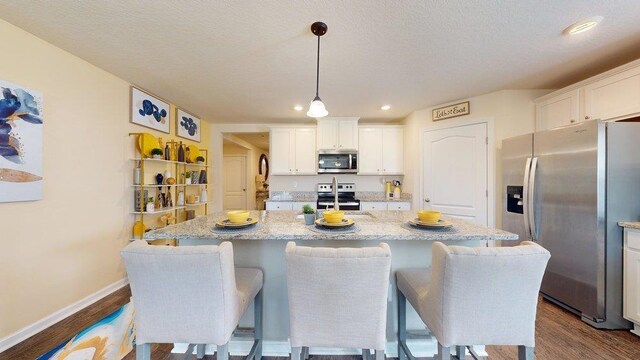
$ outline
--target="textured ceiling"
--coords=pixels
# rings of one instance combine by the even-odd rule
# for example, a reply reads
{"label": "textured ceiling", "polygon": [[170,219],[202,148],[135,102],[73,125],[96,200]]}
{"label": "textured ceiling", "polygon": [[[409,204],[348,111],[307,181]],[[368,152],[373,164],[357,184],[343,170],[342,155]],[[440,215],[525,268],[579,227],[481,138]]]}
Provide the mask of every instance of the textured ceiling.
{"label": "textured ceiling", "polygon": [[[453,100],[507,88],[556,88],[640,57],[640,0],[626,0],[418,1],[374,1],[370,0],[326,1],[279,0],[275,1],[174,1],[170,0],[128,1],[16,1],[0,1],[0,17],[130,82],[138,85],[212,122],[270,122],[305,118],[304,113],[292,111],[293,104],[302,104],[306,108],[314,95],[316,38],[309,31],[310,24],[319,20],[328,23],[328,33],[322,38],[320,94],[331,116],[358,116],[368,120],[401,118],[414,110]],[[564,28],[580,19],[595,15],[604,16],[604,21],[593,31],[571,37],[560,34]],[[387,102],[394,107],[385,113],[378,108]]]}

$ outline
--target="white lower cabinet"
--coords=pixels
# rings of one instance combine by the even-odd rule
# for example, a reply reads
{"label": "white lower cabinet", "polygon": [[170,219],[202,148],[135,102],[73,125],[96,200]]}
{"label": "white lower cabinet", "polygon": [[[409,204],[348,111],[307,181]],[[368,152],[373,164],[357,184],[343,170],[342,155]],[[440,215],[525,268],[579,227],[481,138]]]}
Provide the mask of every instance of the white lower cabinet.
{"label": "white lower cabinet", "polygon": [[387,210],[396,211],[405,211],[411,209],[411,204],[408,202],[366,202],[362,201],[361,204],[361,211],[383,211]]}
{"label": "white lower cabinet", "polygon": [[266,210],[276,210],[291,211],[293,208],[293,203],[291,202],[271,201],[267,201],[266,204]]}
{"label": "white lower cabinet", "polygon": [[634,322],[634,330],[630,331],[639,336],[640,336],[640,230],[629,229],[625,229],[624,234],[624,281],[623,290],[624,294],[623,303],[623,316],[628,320]]}

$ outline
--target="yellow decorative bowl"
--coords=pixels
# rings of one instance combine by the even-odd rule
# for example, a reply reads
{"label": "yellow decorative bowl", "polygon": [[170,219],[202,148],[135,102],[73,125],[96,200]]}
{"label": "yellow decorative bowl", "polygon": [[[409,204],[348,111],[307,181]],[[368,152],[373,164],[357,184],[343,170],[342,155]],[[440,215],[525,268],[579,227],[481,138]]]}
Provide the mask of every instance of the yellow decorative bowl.
{"label": "yellow decorative bowl", "polygon": [[344,211],[332,210],[328,210],[330,211],[325,211],[322,213],[324,220],[328,223],[338,223],[342,221],[344,217]]}
{"label": "yellow decorative bowl", "polygon": [[237,210],[235,211],[231,211],[227,212],[227,216],[231,223],[241,223],[246,222],[249,217],[250,213],[249,211],[243,210]]}
{"label": "yellow decorative bowl", "polygon": [[441,213],[440,211],[428,210],[420,210],[422,211],[418,211],[418,218],[423,222],[431,223],[435,223],[439,221],[441,217]]}

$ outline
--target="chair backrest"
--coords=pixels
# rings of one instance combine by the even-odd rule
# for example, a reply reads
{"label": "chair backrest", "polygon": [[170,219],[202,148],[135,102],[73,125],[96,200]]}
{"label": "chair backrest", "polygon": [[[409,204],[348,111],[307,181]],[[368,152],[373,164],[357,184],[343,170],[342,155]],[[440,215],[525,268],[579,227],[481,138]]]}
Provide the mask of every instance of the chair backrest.
{"label": "chair backrest", "polygon": [[426,298],[425,308],[429,309],[430,327],[443,346],[478,344],[492,345],[493,344],[534,346],[536,308],[541,282],[550,254],[546,249],[532,242],[525,241],[520,246],[510,247],[487,247],[477,248],[457,246],[448,247],[440,242],[435,242],[432,249],[432,267],[431,280]]}
{"label": "chair backrest", "polygon": [[178,247],[152,246],[139,239],[120,251],[129,277],[135,313],[137,343],[204,343],[221,345],[228,341],[235,326],[234,322],[238,298],[236,287],[232,243],[224,242],[218,246],[190,246]]}
{"label": "chair backrest", "polygon": [[298,246],[293,242],[288,242],[286,249],[286,266],[290,321],[290,339],[292,347],[303,346],[336,347],[374,349],[383,350],[386,338],[387,296],[390,273],[391,254],[388,244],[382,243],[377,247],[353,248],[315,248]]}

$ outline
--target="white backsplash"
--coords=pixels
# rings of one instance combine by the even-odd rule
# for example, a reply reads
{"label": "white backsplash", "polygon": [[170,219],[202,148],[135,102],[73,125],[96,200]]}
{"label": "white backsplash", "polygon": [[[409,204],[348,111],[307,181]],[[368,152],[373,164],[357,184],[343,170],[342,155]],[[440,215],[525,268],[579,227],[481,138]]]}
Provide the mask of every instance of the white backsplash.
{"label": "white backsplash", "polygon": [[[317,192],[317,183],[331,183],[332,179],[334,175],[326,174],[321,175],[301,176],[269,176],[269,191],[287,191],[291,192],[310,191]],[[378,192],[384,192],[385,188],[385,181],[399,180],[402,184],[403,180],[403,176],[367,176],[343,174],[337,174],[338,182],[348,182],[356,184],[356,191]]]}

